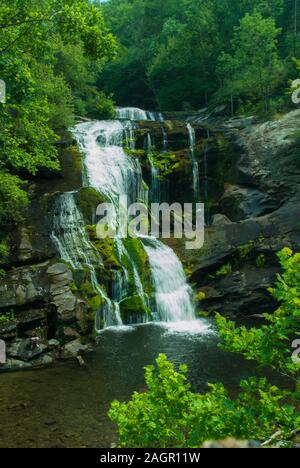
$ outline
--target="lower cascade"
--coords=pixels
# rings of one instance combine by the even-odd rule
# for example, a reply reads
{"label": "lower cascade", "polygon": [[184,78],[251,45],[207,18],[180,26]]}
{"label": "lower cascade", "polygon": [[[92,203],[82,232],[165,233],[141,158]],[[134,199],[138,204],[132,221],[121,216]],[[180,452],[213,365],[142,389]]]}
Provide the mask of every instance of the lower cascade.
{"label": "lower cascade", "polygon": [[[102,298],[101,305],[96,312],[95,325],[97,333],[107,327],[133,323],[143,323],[154,320],[160,322],[179,322],[195,320],[195,311],[192,299],[192,291],[187,282],[183,267],[175,252],[157,239],[149,237],[140,237],[128,240],[118,233],[113,240],[113,248],[120,268],[111,271],[111,284],[109,293],[103,286],[98,274],[99,265],[103,267],[103,260],[90,239],[84,225],[85,223],[73,193],[66,193],[58,196],[54,204],[52,240],[62,258],[75,269],[82,268],[89,271],[91,285]],[[79,124],[72,130],[83,156],[84,164],[82,187],[94,189],[101,197],[117,206],[120,196],[126,195],[129,203],[141,202],[147,205],[149,197],[142,175],[142,168],[139,159],[127,154],[126,148],[134,149],[134,129],[138,126],[137,120],[154,120],[163,121],[162,115],[143,111],[135,108],[117,108],[117,121],[97,121]],[[149,274],[144,272],[145,264],[141,264],[139,256],[147,259]],[[132,315],[130,307],[141,309],[141,313],[136,309]],[[125,317],[125,307],[131,304]]]}
{"label": "lower cascade", "polygon": [[174,322],[195,320],[195,311],[191,299],[192,293],[191,289],[187,283],[183,268],[181,263],[173,250],[166,246],[156,239],[151,239],[145,242],[147,252],[149,257],[150,265],[155,289],[156,315],[157,320],[165,322]]}

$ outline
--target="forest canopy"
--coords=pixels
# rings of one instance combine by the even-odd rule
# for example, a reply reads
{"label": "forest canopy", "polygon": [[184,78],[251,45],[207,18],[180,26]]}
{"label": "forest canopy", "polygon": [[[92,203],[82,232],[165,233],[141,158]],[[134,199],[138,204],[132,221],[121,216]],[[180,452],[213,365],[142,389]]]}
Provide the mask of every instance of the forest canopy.
{"label": "forest canopy", "polygon": [[281,109],[286,105],[285,91],[289,80],[296,76],[291,58],[300,56],[300,38],[299,23],[300,9],[299,0],[212,0],[127,0],[110,0],[103,5],[105,17],[108,25],[119,40],[120,50],[117,60],[107,66],[100,82],[106,92],[113,92],[119,105],[137,105],[147,108],[157,107],[161,110],[199,109],[211,103],[225,103],[234,114],[238,111],[271,113]]}
{"label": "forest canopy", "polygon": [[0,220],[1,228],[0,253],[6,251],[4,241],[5,227],[16,221],[17,214],[28,201],[26,192],[22,190],[24,183],[23,179],[36,174],[42,169],[54,171],[59,170],[58,153],[56,145],[62,133],[75,122],[75,115],[102,117],[113,116],[114,108],[112,101],[99,91],[96,85],[97,78],[106,62],[113,59],[116,53],[116,40],[106,26],[99,6],[86,0],[2,0],[0,8],[0,77],[6,84],[6,102],[0,105]]}

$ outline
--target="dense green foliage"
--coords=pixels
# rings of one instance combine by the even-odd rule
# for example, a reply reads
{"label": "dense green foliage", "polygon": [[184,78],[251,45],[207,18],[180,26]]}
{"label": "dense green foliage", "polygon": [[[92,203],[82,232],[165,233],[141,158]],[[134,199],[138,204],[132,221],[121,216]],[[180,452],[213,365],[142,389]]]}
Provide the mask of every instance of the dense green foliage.
{"label": "dense green foliage", "polygon": [[271,366],[291,378],[291,384],[288,389],[280,389],[263,379],[251,378],[240,383],[241,391],[237,397],[232,398],[222,384],[209,385],[210,391],[201,395],[192,392],[186,376],[186,369],[183,365],[177,373],[173,365],[162,354],[157,360],[157,367],[152,366],[146,367],[146,381],[148,389],[145,393],[134,393],[131,401],[127,403],[114,402],[109,413],[112,420],[118,424],[119,443],[121,447],[199,447],[205,440],[222,439],[232,436],[242,439],[266,440],[277,434],[272,443],[289,440],[293,432],[300,428],[300,384],[299,375],[300,363],[292,359],[292,342],[299,334],[300,302],[300,254],[294,254],[288,249],[284,249],[279,256],[284,272],[278,276],[276,287],[270,291],[280,304],[275,314],[265,316],[268,324],[259,329],[239,328],[221,316],[218,317],[218,324],[224,348],[228,351],[241,353],[248,359],[255,359],[260,366]]}
{"label": "dense green foliage", "polygon": [[56,144],[61,133],[74,123],[74,116],[77,112],[82,115],[111,115],[113,108],[112,102],[97,90],[96,84],[97,77],[106,62],[114,57],[116,49],[115,39],[106,27],[99,7],[86,0],[2,0],[0,7],[0,78],[5,81],[7,90],[6,103],[0,105],[0,217],[1,233],[7,225],[17,220],[17,214],[27,202],[27,195],[22,189],[24,176],[35,175],[42,169],[49,171],[58,171],[59,165]]}
{"label": "dense green foliage", "polygon": [[282,275],[279,275],[276,287],[269,290],[273,296],[281,305],[274,314],[264,314],[267,324],[257,329],[253,328],[249,330],[245,327],[236,327],[235,323],[228,321],[223,317],[219,315],[217,319],[220,331],[224,344],[224,348],[230,352],[241,353],[248,359],[256,359],[261,366],[268,365],[281,372],[285,375],[295,376],[299,373],[300,367],[300,363],[294,363],[291,359],[291,343],[296,337],[300,335],[299,329],[300,309],[300,253],[293,254],[291,250],[286,248],[279,255],[280,262],[284,271]]}
{"label": "dense green foliage", "polygon": [[158,107],[163,110],[197,109],[211,103],[226,103],[230,112],[246,111],[273,112],[289,104],[284,92],[289,78],[293,79],[295,72],[290,58],[300,56],[300,9],[299,0],[163,0],[109,0],[104,6],[104,13],[110,27],[119,39],[121,45],[118,60],[106,68],[103,76],[102,83],[106,91],[115,93],[116,100],[121,105],[138,105],[146,107]]}

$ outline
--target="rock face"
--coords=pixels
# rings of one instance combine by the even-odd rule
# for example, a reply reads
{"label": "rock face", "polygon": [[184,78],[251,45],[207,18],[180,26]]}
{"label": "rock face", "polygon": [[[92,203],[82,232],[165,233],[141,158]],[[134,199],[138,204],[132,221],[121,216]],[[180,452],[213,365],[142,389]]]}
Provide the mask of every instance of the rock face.
{"label": "rock face", "polygon": [[6,342],[6,364],[0,364],[0,371],[38,367],[49,365],[58,357],[73,358],[78,353],[87,352],[86,348],[77,347],[72,354],[64,353],[64,347],[72,340],[79,339],[87,330],[84,318],[90,311],[90,307],[80,295],[74,285],[74,272],[69,265],[62,263],[50,238],[51,228],[50,218],[51,200],[62,191],[70,191],[80,187],[82,176],[81,156],[71,140],[62,150],[62,169],[59,177],[50,175],[29,185],[29,194],[32,200],[24,219],[23,225],[10,234],[11,248],[11,255],[0,263],[6,274],[0,280],[0,339]]}
{"label": "rock face", "polygon": [[211,312],[216,310],[231,316],[260,314],[275,307],[270,296],[266,289],[274,284],[279,268],[276,253],[285,246],[298,250],[300,242],[300,225],[299,221],[300,203],[300,140],[299,135],[300,111],[298,110],[286,115],[278,121],[259,124],[252,119],[246,121],[237,119],[223,123],[218,122],[218,130],[223,129],[223,135],[227,142],[223,161],[218,160],[221,153],[211,153],[213,161],[208,160],[208,173],[213,173],[211,184],[216,176],[222,181],[224,191],[217,190],[218,195],[210,206],[209,226],[206,227],[205,244],[202,250],[197,252],[186,252],[180,243],[171,242],[191,273],[191,281],[197,284],[199,292],[204,292],[206,299],[199,304],[199,309]]}
{"label": "rock face", "polygon": [[[73,272],[66,264],[52,261],[36,265],[20,267],[8,273],[0,286],[0,313],[3,317],[11,311],[11,317],[6,321],[0,323],[0,338],[7,342],[7,358],[27,362],[34,366],[41,364],[41,355],[53,349],[53,340],[63,334],[64,326],[73,327],[73,335],[80,337],[76,329],[80,330],[79,324],[82,317],[82,299],[75,296],[70,287],[73,281]],[[0,366],[0,370],[7,367],[17,366],[16,362],[8,362],[7,366]],[[38,341],[38,346],[34,346],[35,336]],[[67,353],[68,358],[77,353]],[[87,350],[79,347],[77,352]],[[49,363],[47,359],[43,363]],[[61,345],[66,341],[62,340]]]}

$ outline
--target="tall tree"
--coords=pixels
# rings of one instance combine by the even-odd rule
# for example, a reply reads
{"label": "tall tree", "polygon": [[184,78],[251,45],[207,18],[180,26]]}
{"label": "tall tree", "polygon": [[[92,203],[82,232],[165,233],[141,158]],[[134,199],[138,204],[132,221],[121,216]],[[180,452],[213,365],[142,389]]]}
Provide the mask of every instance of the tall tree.
{"label": "tall tree", "polygon": [[232,41],[232,53],[227,55],[223,53],[219,59],[219,70],[223,69],[224,87],[222,91],[226,93],[232,97],[234,95],[242,100],[263,101],[264,112],[268,110],[268,101],[280,81],[283,68],[279,56],[277,46],[277,39],[282,29],[276,27],[274,19],[270,18],[264,18],[261,13],[255,10],[251,16],[248,12],[235,29]]}

